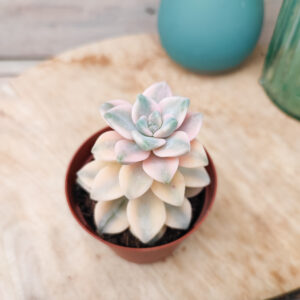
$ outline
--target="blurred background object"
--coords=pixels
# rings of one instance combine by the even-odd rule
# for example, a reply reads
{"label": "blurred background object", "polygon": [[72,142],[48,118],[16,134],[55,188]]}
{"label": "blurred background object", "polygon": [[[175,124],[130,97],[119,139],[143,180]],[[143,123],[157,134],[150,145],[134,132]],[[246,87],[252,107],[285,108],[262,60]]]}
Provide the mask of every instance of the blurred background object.
{"label": "blurred background object", "polygon": [[[157,13],[160,0],[126,0],[122,1],[114,0],[87,0],[83,2],[79,0],[52,0],[51,2],[43,0],[0,0],[0,82],[6,77],[15,76],[40,61],[64,51],[80,45],[97,41],[109,37],[142,32],[157,33]],[[265,0],[265,12],[263,28],[259,44],[266,48],[270,40],[282,0]]]}
{"label": "blurred background object", "polygon": [[263,0],[233,0],[229,1],[219,0],[162,0],[159,10],[158,19],[158,26],[161,43],[171,58],[178,63],[191,70],[199,72],[219,72],[234,68],[246,59],[252,52],[258,40],[262,26],[264,13],[263,4]]}
{"label": "blurred background object", "polygon": [[265,62],[261,83],[267,93],[273,102],[288,114],[300,120],[300,35],[300,0],[290,0],[284,2],[280,11],[275,30],[268,51]]}

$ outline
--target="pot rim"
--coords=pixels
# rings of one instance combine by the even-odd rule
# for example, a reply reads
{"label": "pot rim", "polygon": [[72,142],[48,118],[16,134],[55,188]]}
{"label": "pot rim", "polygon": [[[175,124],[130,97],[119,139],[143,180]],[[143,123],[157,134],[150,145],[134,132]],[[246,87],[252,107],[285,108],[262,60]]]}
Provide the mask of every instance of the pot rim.
{"label": "pot rim", "polygon": [[[174,246],[180,243],[194,232],[202,223],[206,218],[215,200],[216,193],[217,187],[217,179],[216,170],[213,162],[208,152],[205,148],[207,154],[214,179],[210,184],[214,184],[212,191],[211,200],[207,201],[207,196],[205,196],[204,204],[201,212],[196,222],[191,229],[182,236],[175,240],[165,244],[151,247],[144,248],[140,248],[130,247],[120,245],[109,242],[102,238],[84,225],[76,213],[72,205],[71,196],[71,186],[69,183],[71,172],[72,167],[77,158],[87,143],[96,138],[105,132],[111,129],[111,128],[107,126],[99,130],[87,138],[79,147],[73,155],[68,165],[67,170],[65,177],[65,195],[67,200],[68,206],[72,214],[75,219],[84,230],[93,237],[110,247],[121,250],[127,249],[125,250],[129,251],[150,252],[156,250],[167,248],[174,245]],[[204,206],[208,203],[207,207]]]}

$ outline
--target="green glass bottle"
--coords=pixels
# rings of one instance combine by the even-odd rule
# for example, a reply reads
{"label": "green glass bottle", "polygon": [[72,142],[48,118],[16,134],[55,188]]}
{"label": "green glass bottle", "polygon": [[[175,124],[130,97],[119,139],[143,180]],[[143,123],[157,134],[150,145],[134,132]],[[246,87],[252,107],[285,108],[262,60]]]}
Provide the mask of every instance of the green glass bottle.
{"label": "green glass bottle", "polygon": [[266,92],[274,103],[285,112],[291,116],[300,120],[300,0],[285,0],[282,5],[278,19],[268,51],[265,62],[262,77],[260,81]]}

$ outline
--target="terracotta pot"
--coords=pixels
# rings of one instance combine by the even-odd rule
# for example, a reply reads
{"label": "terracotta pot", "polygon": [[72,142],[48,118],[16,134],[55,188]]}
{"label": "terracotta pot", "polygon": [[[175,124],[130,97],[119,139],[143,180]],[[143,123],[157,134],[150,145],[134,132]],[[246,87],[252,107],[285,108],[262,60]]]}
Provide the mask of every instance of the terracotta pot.
{"label": "terracotta pot", "polygon": [[207,153],[209,160],[209,164],[206,168],[211,178],[211,184],[205,188],[205,198],[202,210],[197,220],[191,230],[178,239],[169,243],[163,245],[146,248],[134,248],[117,245],[104,240],[91,228],[85,220],[72,194],[72,186],[74,185],[76,178],[76,173],[91,157],[91,149],[99,135],[111,129],[108,126],[93,135],[83,143],[74,155],[70,163],[66,174],[65,185],[65,191],[68,204],[71,211],[74,217],[83,229],[92,236],[112,249],[116,253],[123,258],[129,261],[137,263],[151,263],[162,259],[171,254],[177,246],[193,232],[197,229],[204,220],[208,213],[214,201],[217,187],[217,180],[215,168],[212,160],[208,153]]}

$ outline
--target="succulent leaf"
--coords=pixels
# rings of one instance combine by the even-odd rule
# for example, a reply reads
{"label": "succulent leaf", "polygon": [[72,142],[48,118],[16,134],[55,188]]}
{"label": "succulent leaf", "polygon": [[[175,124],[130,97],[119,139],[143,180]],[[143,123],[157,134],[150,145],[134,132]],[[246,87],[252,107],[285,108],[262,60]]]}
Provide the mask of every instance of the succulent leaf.
{"label": "succulent leaf", "polygon": [[185,191],[185,197],[190,198],[191,198],[199,194],[203,189],[203,187],[199,188],[186,188]]}
{"label": "succulent leaf", "polygon": [[90,192],[92,185],[93,182],[97,174],[100,170],[102,168],[106,166],[106,163],[98,160],[94,160],[84,165],[77,173],[77,182],[82,188],[88,192]]}
{"label": "succulent leaf", "polygon": [[192,208],[190,203],[188,199],[185,198],[183,204],[180,206],[173,206],[168,204],[164,204],[166,205],[167,218],[166,216],[166,225],[172,228],[181,229],[187,229],[189,226],[191,221],[192,215]]}
{"label": "succulent leaf", "polygon": [[94,145],[91,151],[94,157],[99,160],[106,161],[115,161],[116,157],[114,151],[115,144],[120,140],[124,138],[115,131],[107,131],[99,136]]}
{"label": "succulent leaf", "polygon": [[135,130],[135,127],[132,121],[131,116],[131,106],[129,105],[119,105],[109,110],[104,114],[104,118],[111,128],[112,128],[116,131],[122,136],[128,139],[132,140],[131,131]]}
{"label": "succulent leaf", "polygon": [[179,128],[183,122],[186,116],[190,102],[188,98],[176,96],[172,96],[164,99],[159,103],[161,107],[163,116],[168,114],[173,115],[176,119],[178,123],[176,128]]}
{"label": "succulent leaf", "polygon": [[177,121],[172,115],[166,115],[165,114],[164,119],[162,126],[155,132],[153,136],[159,138],[165,138],[169,136],[176,130],[178,122]]}
{"label": "succulent leaf", "polygon": [[175,131],[171,136],[166,139],[166,141],[165,145],[164,145],[158,149],[153,150],[153,152],[156,156],[163,157],[175,157],[183,155],[189,152],[190,150],[190,142],[188,137],[186,133],[182,131]]}
{"label": "succulent leaf", "polygon": [[141,116],[145,116],[147,117],[154,111],[160,111],[160,107],[159,106],[155,101],[150,98],[148,98],[145,96],[141,94],[139,94],[132,108],[132,119],[135,124]]}
{"label": "succulent leaf", "polygon": [[149,151],[157,148],[160,147],[166,143],[167,142],[163,139],[156,138],[142,135],[139,131],[135,130],[131,132],[131,134],[134,140],[141,149],[145,151]]}
{"label": "succulent leaf", "polygon": [[174,176],[171,182],[167,184],[156,181],[152,184],[151,189],[154,194],[163,201],[171,205],[178,206],[182,205],[182,204],[184,200],[185,188],[185,184],[183,175],[178,171],[177,171]]}
{"label": "succulent leaf", "polygon": [[207,166],[208,164],[208,158],[206,154],[205,150],[201,143],[196,139],[194,139],[191,143],[191,151],[185,155],[180,157],[179,160],[179,165],[183,167],[190,168],[200,167]]}
{"label": "succulent leaf", "polygon": [[130,231],[140,240],[144,243],[148,243],[150,241],[159,233],[163,226],[166,220],[166,209],[162,201],[155,196],[150,190],[147,193],[140,197],[135,199],[131,199],[128,204],[127,209],[127,213],[128,219],[130,226]]}
{"label": "succulent leaf", "polygon": [[167,229],[167,226],[164,225],[158,233],[158,234],[155,235],[153,239],[152,239],[146,244],[150,245],[153,245],[163,237]]}
{"label": "succulent leaf", "polygon": [[125,165],[121,167],[119,175],[119,182],[125,196],[129,199],[137,198],[141,196],[148,191],[152,184],[153,180],[152,178],[145,173],[142,167],[142,163],[139,164]]}
{"label": "succulent leaf", "polygon": [[124,164],[128,164],[137,162],[142,161],[148,158],[151,152],[143,151],[135,142],[126,140],[119,140],[115,145],[114,149],[112,150],[115,154],[116,159],[119,163]]}
{"label": "succulent leaf", "polygon": [[186,132],[189,137],[190,140],[193,140],[198,134],[201,128],[202,124],[203,117],[201,113],[188,113],[183,123],[179,129],[181,131],[182,131]]}
{"label": "succulent leaf", "polygon": [[172,92],[169,86],[166,82],[160,82],[156,83],[147,88],[143,93],[145,96],[154,100],[158,103],[164,98],[172,96]]}
{"label": "succulent leaf", "polygon": [[100,170],[97,175],[93,182],[91,189],[90,196],[92,200],[99,201],[105,201],[114,200],[123,196],[123,191],[120,186],[119,181],[119,173],[121,165],[117,163],[111,163]]}
{"label": "succulent leaf", "polygon": [[128,200],[124,197],[116,200],[108,201],[100,201],[95,205],[94,212],[94,221],[97,228],[97,232],[101,234],[105,233],[108,234],[116,234],[121,232],[125,230],[129,227],[129,223],[127,217],[127,212],[126,212]]}
{"label": "succulent leaf", "polygon": [[143,161],[143,168],[146,173],[152,178],[160,182],[165,183],[170,183],[177,170],[179,162],[179,160],[177,157],[171,158],[161,158],[156,156],[152,154],[147,160]]}
{"label": "succulent leaf", "polygon": [[147,136],[151,136],[153,135],[152,131],[148,128],[148,118],[145,116],[141,116],[136,123],[136,127],[140,133]]}
{"label": "succulent leaf", "polygon": [[127,105],[131,107],[131,104],[124,100],[119,100],[120,99],[116,100],[111,100],[104,103],[100,106],[100,111],[102,118],[106,112],[111,109],[117,106],[122,105]]}
{"label": "succulent leaf", "polygon": [[179,170],[182,174],[184,176],[185,182],[186,187],[196,187],[194,188],[204,187],[210,184],[210,178],[205,168],[204,167],[194,168],[189,168],[179,167]]}

